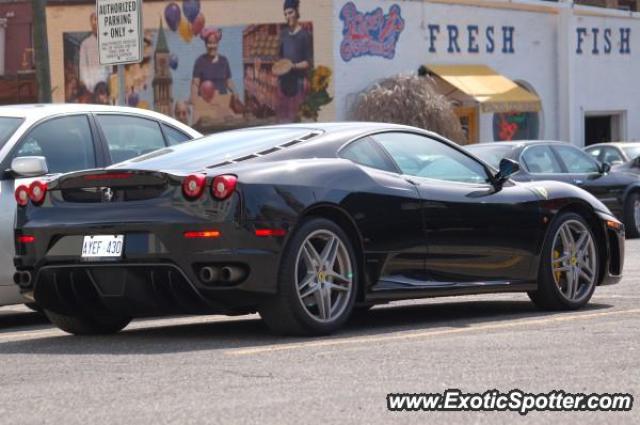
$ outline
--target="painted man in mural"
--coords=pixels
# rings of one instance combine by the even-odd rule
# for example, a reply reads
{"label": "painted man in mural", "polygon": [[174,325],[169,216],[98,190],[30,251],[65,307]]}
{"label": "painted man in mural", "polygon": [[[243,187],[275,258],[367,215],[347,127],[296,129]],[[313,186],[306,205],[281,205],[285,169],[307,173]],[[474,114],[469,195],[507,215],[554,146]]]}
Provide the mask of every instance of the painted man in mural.
{"label": "painted man in mural", "polygon": [[232,79],[231,69],[227,58],[219,52],[219,44],[222,37],[222,30],[211,27],[207,27],[201,31],[201,37],[205,44],[206,53],[201,55],[194,63],[190,99],[194,107],[194,122],[202,116],[216,121],[222,121],[236,115],[230,107],[232,96],[236,96],[236,89]]}
{"label": "painted man in mural", "polygon": [[179,121],[187,125],[191,125],[189,116],[190,116],[189,106],[187,102],[181,101],[176,101],[174,109],[174,117]]}
{"label": "painted man in mural", "polygon": [[288,25],[280,34],[280,55],[282,59],[275,67],[274,73],[279,76],[279,81],[281,96],[277,112],[279,122],[290,122],[296,120],[300,107],[305,98],[305,87],[304,83],[308,72],[312,65],[312,59],[313,51],[311,34],[301,26],[299,8],[300,4],[299,0],[285,0],[283,6],[285,19]]}
{"label": "painted man in mural", "polygon": [[91,32],[81,43],[79,51],[79,78],[81,83],[89,93],[94,94],[99,83],[105,84],[109,81],[110,73],[110,68],[99,64],[99,57],[97,35],[97,18],[96,13],[91,13],[90,18]]}

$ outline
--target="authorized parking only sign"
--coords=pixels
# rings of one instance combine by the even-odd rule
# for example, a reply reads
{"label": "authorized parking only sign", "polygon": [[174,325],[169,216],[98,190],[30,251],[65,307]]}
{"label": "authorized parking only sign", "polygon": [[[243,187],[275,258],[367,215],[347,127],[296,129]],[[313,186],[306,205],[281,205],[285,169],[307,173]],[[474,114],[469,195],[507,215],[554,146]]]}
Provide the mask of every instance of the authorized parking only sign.
{"label": "authorized parking only sign", "polygon": [[99,56],[100,65],[111,65],[140,62],[142,58],[142,0],[97,0],[96,7]]}

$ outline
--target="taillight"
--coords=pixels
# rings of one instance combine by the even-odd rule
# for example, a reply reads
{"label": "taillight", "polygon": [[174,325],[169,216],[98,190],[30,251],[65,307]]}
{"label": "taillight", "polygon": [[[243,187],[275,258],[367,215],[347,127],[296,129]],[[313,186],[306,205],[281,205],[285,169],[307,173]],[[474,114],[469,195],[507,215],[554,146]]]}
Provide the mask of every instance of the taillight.
{"label": "taillight", "polygon": [[29,187],[29,197],[35,205],[41,204],[44,200],[46,196],[47,188],[47,184],[43,182],[36,180],[31,183]]}
{"label": "taillight", "polygon": [[211,190],[213,197],[219,200],[223,200],[228,198],[235,190],[237,183],[237,177],[233,175],[222,175],[216,176],[213,180]]}
{"label": "taillight", "polygon": [[32,235],[21,235],[17,237],[17,242],[23,244],[28,244],[32,243],[36,241],[36,237]]}
{"label": "taillight", "polygon": [[206,176],[199,174],[194,174],[186,177],[183,182],[182,188],[184,196],[189,199],[194,200],[198,198],[202,195],[205,185]]}
{"label": "taillight", "polygon": [[190,231],[184,232],[184,237],[188,239],[214,238],[217,238],[221,236],[221,232],[216,230],[207,230],[203,231]]}
{"label": "taillight", "polygon": [[16,188],[15,193],[15,197],[16,201],[19,206],[24,207],[28,204],[29,198],[29,189],[26,185],[21,185]]}

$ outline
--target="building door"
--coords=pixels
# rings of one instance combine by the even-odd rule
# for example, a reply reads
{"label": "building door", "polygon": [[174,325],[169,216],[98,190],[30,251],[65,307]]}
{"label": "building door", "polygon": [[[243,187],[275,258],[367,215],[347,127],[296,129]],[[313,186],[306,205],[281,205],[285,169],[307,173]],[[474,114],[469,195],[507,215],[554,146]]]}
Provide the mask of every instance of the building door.
{"label": "building door", "polygon": [[474,144],[478,142],[477,123],[477,107],[458,107],[453,110],[460,121],[461,125],[466,137],[466,144]]}
{"label": "building door", "polygon": [[584,146],[588,146],[594,144],[607,142],[618,141],[622,139],[622,114],[605,114],[603,115],[590,115],[585,117],[585,133]]}

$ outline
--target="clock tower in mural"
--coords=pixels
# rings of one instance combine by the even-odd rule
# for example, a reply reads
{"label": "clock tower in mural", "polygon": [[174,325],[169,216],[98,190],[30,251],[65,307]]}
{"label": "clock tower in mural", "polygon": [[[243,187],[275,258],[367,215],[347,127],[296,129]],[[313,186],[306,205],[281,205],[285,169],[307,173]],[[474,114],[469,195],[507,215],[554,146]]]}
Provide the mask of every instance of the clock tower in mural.
{"label": "clock tower in mural", "polygon": [[165,34],[161,20],[154,54],[154,77],[152,82],[154,94],[154,110],[167,115],[172,116],[172,78],[170,68],[170,52],[167,43]]}

